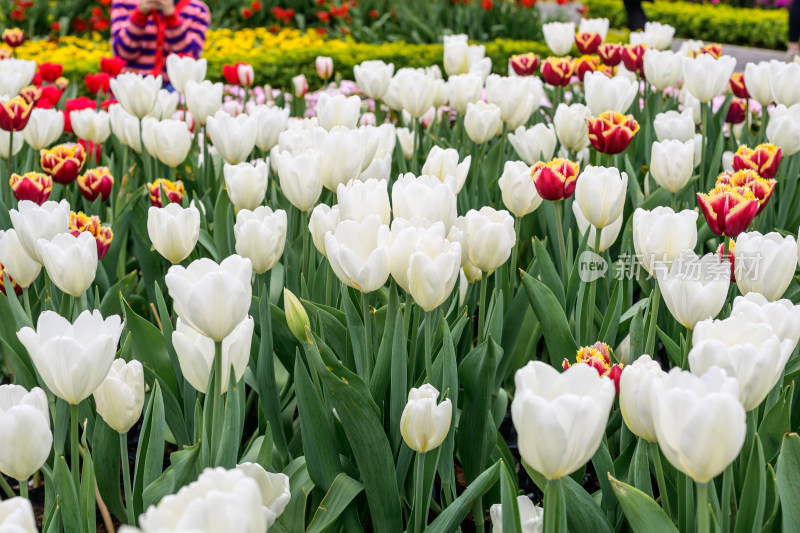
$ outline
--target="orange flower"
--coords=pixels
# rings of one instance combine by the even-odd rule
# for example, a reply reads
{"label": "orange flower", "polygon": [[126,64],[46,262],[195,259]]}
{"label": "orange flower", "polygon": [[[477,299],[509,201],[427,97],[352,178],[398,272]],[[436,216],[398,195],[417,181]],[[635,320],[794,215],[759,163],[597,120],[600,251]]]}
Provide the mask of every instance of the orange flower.
{"label": "orange flower", "polygon": [[28,102],[23,96],[16,96],[9,100],[0,102],[0,129],[7,131],[20,131],[25,128],[29,120],[32,111],[34,107],[32,103]]}
{"label": "orange flower", "polygon": [[716,184],[714,189],[707,194],[697,193],[699,206],[705,217],[709,228],[718,235],[735,237],[747,229],[757,213],[759,206],[759,201],[749,188],[739,187],[724,183]]}
{"label": "orange flower", "polygon": [[644,77],[643,66],[643,57],[646,50],[647,46],[643,44],[636,45],[625,45],[622,50],[621,55],[622,61],[628,71],[635,72],[639,77]]}
{"label": "orange flower", "polygon": [[781,159],[781,149],[770,143],[761,144],[752,149],[744,145],[740,146],[734,156],[732,162],[733,169],[736,171],[747,169],[755,170],[762,178],[769,179],[774,178],[778,170]]}
{"label": "orange flower", "polygon": [[608,66],[613,67],[619,65],[622,60],[622,46],[614,43],[604,43],[599,46],[597,51],[603,63]]}
{"label": "orange flower", "polygon": [[[580,348],[577,352],[576,357],[576,363],[581,363],[589,365],[596,370],[601,377],[607,377],[614,382],[616,393],[619,394],[619,384],[622,371],[622,364],[616,364],[612,365],[610,355],[612,350],[606,343],[598,342],[593,345]],[[562,365],[565,372],[571,365],[568,359],[564,358]]]}
{"label": "orange flower", "polygon": [[568,57],[549,57],[542,63],[541,70],[544,81],[548,84],[555,87],[564,87],[568,85],[575,69],[575,65],[572,59]]}
{"label": "orange flower", "polygon": [[776,179],[767,179],[762,177],[755,171],[751,169],[744,169],[733,172],[725,172],[719,175],[715,185],[729,185],[736,188],[742,188],[750,190],[759,202],[759,207],[756,214],[760,213],[764,208],[768,202],[774,190],[776,183]]}
{"label": "orange flower", "polygon": [[531,175],[538,193],[542,199],[554,201],[569,198],[573,193],[575,189],[577,179],[580,172],[579,164],[565,159],[556,158],[547,163],[542,162],[538,162],[531,168]]}
{"label": "orange flower", "polygon": [[32,201],[40,205],[48,199],[52,189],[52,179],[46,174],[35,172],[28,172],[21,176],[17,174],[12,174],[9,183],[13,193],[17,201],[27,200]]}
{"label": "orange flower", "polygon": [[510,65],[514,72],[519,76],[526,76],[533,75],[537,69],[539,64],[539,57],[531,52],[526,54],[514,55],[510,58]]}
{"label": "orange flower", "polygon": [[749,98],[749,95],[745,85],[744,74],[743,72],[737,72],[733,73],[730,79],[730,85],[732,91],[736,97],[745,99]]}
{"label": "orange flower", "polygon": [[607,111],[598,116],[586,119],[588,126],[588,136],[591,143],[599,152],[607,154],[617,154],[623,152],[629,145],[633,137],[639,131],[639,126],[632,116],[612,111]]}
{"label": "orange flower", "polygon": [[114,181],[110,171],[107,167],[97,167],[88,171],[77,178],[77,183],[80,190],[83,195],[87,200],[92,201],[100,197],[102,201],[106,201],[109,197],[111,193]]}
{"label": "orange flower", "polygon": [[151,204],[156,207],[163,207],[160,194],[162,187],[165,192],[170,203],[180,203],[185,193],[185,188],[181,180],[173,182],[166,179],[160,178],[148,184],[148,190]]}
{"label": "orange flower", "polygon": [[576,47],[581,54],[594,54],[598,49],[602,42],[602,37],[599,33],[593,32],[576,33],[575,39]]}
{"label": "orange flower", "polygon": [[70,143],[66,143],[54,147],[50,149],[41,149],[40,164],[43,170],[57,183],[64,185],[71,183],[76,180],[85,162],[86,154],[83,148],[80,144]]}
{"label": "orange flower", "polygon": [[20,47],[18,46],[22,45],[25,39],[25,32],[18,28],[7,28],[2,33],[2,38],[5,43],[9,46],[13,48]]}
{"label": "orange flower", "polygon": [[97,247],[98,259],[102,259],[107,252],[113,239],[113,231],[109,227],[101,225],[99,216],[90,216],[81,211],[78,212],[70,212],[69,226],[68,230],[72,235],[77,237],[82,232],[88,232],[95,238]]}

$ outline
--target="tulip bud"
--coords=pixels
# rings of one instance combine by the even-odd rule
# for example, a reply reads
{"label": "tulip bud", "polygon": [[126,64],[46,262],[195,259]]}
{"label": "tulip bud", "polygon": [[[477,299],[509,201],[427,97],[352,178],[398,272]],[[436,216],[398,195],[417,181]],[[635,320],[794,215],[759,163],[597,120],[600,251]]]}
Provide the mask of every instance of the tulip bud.
{"label": "tulip bud", "polygon": [[348,97],[342,94],[331,96],[326,93],[322,93],[317,103],[317,116],[320,126],[326,130],[331,131],[335,126],[339,126],[349,129],[354,129],[358,126],[358,121],[361,105],[361,99],[357,96],[352,96]]}
{"label": "tulip bud", "polygon": [[294,97],[299,99],[304,97],[308,91],[308,84],[306,78],[302,73],[298,75],[293,77],[292,81],[294,89]]}
{"label": "tulip bud", "polygon": [[208,118],[206,128],[208,134],[213,144],[225,162],[229,164],[236,164],[247,160],[254,147],[257,130],[257,122],[246,114],[233,117],[223,111],[218,111],[214,116]]}
{"label": "tulip bud", "polygon": [[31,114],[35,106],[20,95],[5,101],[0,101],[0,129],[7,131],[22,131],[27,125]]}
{"label": "tulip bud", "polygon": [[310,320],[306,311],[299,299],[285,287],[284,292],[284,309],[287,323],[292,334],[296,337],[298,341],[304,344],[308,342],[308,337],[306,332],[306,328],[310,328]]}
{"label": "tulip bud", "polygon": [[278,142],[280,134],[288,129],[288,122],[289,110],[285,108],[260,106],[257,106],[255,110],[251,112],[251,116],[255,119],[257,125],[256,146],[265,152],[271,150]]}
{"label": "tulip bud", "polygon": [[119,433],[127,433],[140,418],[144,402],[144,376],[142,364],[138,360],[133,360],[126,364],[123,359],[115,359],[105,379],[93,393],[97,412],[110,427]]}
{"label": "tulip bud", "polygon": [[68,230],[73,236],[78,237],[79,233],[83,232],[87,232],[92,235],[96,242],[98,259],[102,259],[107,252],[113,239],[113,233],[110,227],[105,226],[101,226],[99,216],[88,216],[82,212],[71,212]]}
{"label": "tulip bud", "polygon": [[617,154],[622,152],[628,147],[634,136],[639,130],[639,124],[632,116],[610,111],[603,113],[597,117],[587,118],[589,140],[595,149],[604,154]]}
{"label": "tulip bud", "polygon": [[[44,464],[49,454],[53,439],[49,423],[50,419],[47,398],[43,390],[35,386],[30,392],[18,385],[1,385],[0,390],[0,422],[3,428],[2,446],[0,446],[0,472],[27,484],[28,478]],[[5,530],[4,511],[9,499],[0,508],[0,529]],[[12,527],[7,531],[18,531]]]}
{"label": "tulip bud", "polygon": [[621,374],[619,395],[620,409],[625,423],[632,433],[650,442],[656,442],[657,438],[654,425],[651,389],[653,380],[663,378],[667,376],[659,364],[651,359],[649,355],[643,354],[632,364],[625,366]]}
{"label": "tulip bud", "polygon": [[730,285],[731,267],[729,261],[721,261],[712,253],[699,258],[692,250],[684,250],[677,255],[670,268],[656,268],[655,273],[665,304],[674,318],[686,328],[691,329],[700,321],[717,315],[725,303]]}
{"label": "tulip bud", "polygon": [[48,150],[44,149],[41,150],[40,164],[45,173],[52,177],[55,182],[66,186],[76,180],[86,160],[86,152],[81,144],[68,143],[56,146]]}
{"label": "tulip bud", "polygon": [[795,104],[789,107],[781,104],[776,106],[770,113],[770,118],[767,128],[767,139],[781,149],[783,156],[787,157],[799,151],[800,151],[800,104]]}
{"label": "tulip bud", "polygon": [[749,62],[745,66],[743,84],[749,96],[760,103],[763,108],[766,108],[773,100],[772,88],[770,83],[771,79],[771,64],[767,61],[762,61],[757,63]]}
{"label": "tulip bud", "polygon": [[197,83],[201,82],[206,78],[207,68],[207,60],[204,58],[200,59],[196,59],[190,56],[183,56],[172,53],[167,57],[166,64],[167,72],[170,82],[179,93],[185,93],[186,84],[191,80]]}
{"label": "tulip bud", "polygon": [[334,63],[332,58],[324,56],[318,56],[315,60],[315,65],[316,71],[319,77],[323,80],[328,80],[332,76],[333,72]]}
{"label": "tulip bud", "polygon": [[495,137],[502,128],[501,111],[499,107],[493,104],[488,104],[481,101],[474,104],[471,103],[467,105],[467,110],[464,120],[464,126],[467,133],[471,140],[478,144],[485,142]]}
{"label": "tulip bud", "polygon": [[729,81],[736,63],[736,59],[729,56],[723,56],[717,59],[708,54],[701,54],[695,58],[683,58],[683,74],[686,88],[695,98],[704,103],[709,101],[722,92]]}
{"label": "tulip bud", "polygon": [[659,185],[672,193],[676,193],[682,189],[690,179],[694,169],[694,158],[695,146],[692,141],[683,142],[676,140],[666,140],[659,142],[653,142],[651,150],[650,174]]}
{"label": "tulip bud", "polygon": [[522,217],[534,211],[542,203],[542,198],[538,195],[535,184],[531,176],[531,168],[526,163],[519,161],[507,161],[504,166],[504,171],[498,182],[501,192],[503,202],[507,209],[517,217]]}
{"label": "tulip bud", "polygon": [[33,202],[39,205],[47,201],[52,189],[52,179],[45,174],[34,172],[29,172],[21,176],[17,174],[12,174],[9,183],[13,193],[18,202],[26,200]]}
{"label": "tulip bud", "polygon": [[22,45],[25,39],[25,32],[18,28],[5,28],[2,33],[2,39],[8,46],[12,48],[16,48]]}
{"label": "tulip bud", "polygon": [[185,188],[181,180],[173,182],[163,178],[158,178],[153,182],[147,184],[149,196],[152,206],[161,208],[163,204],[161,198],[161,190],[163,189],[170,203],[175,203],[180,204],[185,193]]}
{"label": "tulip bud", "polygon": [[404,158],[409,161],[414,155],[415,134],[408,128],[397,128],[396,131],[397,138],[400,144]]}
{"label": "tulip bud", "polygon": [[546,44],[556,56],[566,56],[572,48],[575,34],[575,26],[574,22],[551,22],[542,25],[542,30]]}
{"label": "tulip bud", "polygon": [[18,208],[9,211],[11,222],[23,248],[30,258],[43,263],[37,249],[37,243],[39,239],[49,240],[56,235],[67,231],[69,222],[70,204],[65,200],[58,202],[51,201],[45,202],[40,206],[31,201],[23,200],[18,203]]}
{"label": "tulip bud", "polygon": [[568,198],[573,194],[580,171],[578,164],[564,159],[557,158],[547,163],[541,162],[536,163],[531,169],[531,175],[537,191],[540,197],[546,200],[554,201]]}
{"label": "tulip bud", "polygon": [[14,497],[0,502],[0,530],[16,533],[37,533],[36,519],[34,513],[33,508],[30,502],[27,498],[19,497]]}
{"label": "tulip bud", "polygon": [[78,298],[90,287],[95,278],[98,262],[97,244],[95,239],[89,232],[80,232],[77,236],[70,233],[62,233],[49,240],[40,238],[37,242],[37,250],[49,277],[58,288],[65,293]]}
{"label": "tulip bud", "polygon": [[[523,495],[517,497],[517,503],[520,517],[521,533],[541,533],[543,526],[543,508],[535,505],[529,497]],[[493,526],[492,533],[503,533],[502,524],[503,520],[502,515],[502,504],[493,504],[490,508],[490,516]]]}
{"label": "tulip bud", "polygon": [[262,274],[273,267],[282,256],[286,242],[287,220],[286,211],[280,210],[272,211],[268,206],[260,206],[253,211],[243,209],[238,212],[234,228],[236,250],[238,254],[251,260],[253,271],[258,274]]}
{"label": "tulip bud", "polygon": [[737,286],[743,295],[753,292],[761,293],[768,301],[774,301],[780,298],[789,286],[793,278],[796,267],[796,258],[797,244],[795,238],[790,235],[783,237],[777,232],[771,232],[764,235],[758,232],[741,233],[736,240],[736,252],[737,260],[734,266]]}
{"label": "tulip bud", "polygon": [[605,65],[612,67],[614,67],[620,64],[622,60],[622,46],[615,43],[603,43],[598,48],[598,54]]}
{"label": "tulip bud", "polygon": [[554,124],[556,133],[561,144],[569,150],[574,152],[578,152],[589,145],[587,118],[590,116],[589,110],[585,105],[579,104],[566,105],[562,103],[558,105],[554,118]]}
{"label": "tulip bud", "polygon": [[418,388],[412,388],[409,393],[407,403],[403,411],[400,422],[400,430],[404,440],[411,449],[422,454],[435,449],[441,445],[450,429],[452,414],[452,405],[449,399],[445,399],[440,404],[435,403],[441,393],[434,387],[427,383]]}
{"label": "tulip bud", "polygon": [[744,316],[753,324],[765,324],[771,326],[775,333],[782,342],[786,340],[791,341],[792,352],[800,339],[800,305],[794,305],[788,298],[770,302],[761,294],[754,292],[750,292],[743,296],[737,296],[734,300],[731,312],[731,317],[738,316]]}
{"label": "tulip bud", "polygon": [[88,201],[92,202],[100,197],[102,201],[106,201],[110,196],[112,191],[114,180],[112,175],[107,167],[98,167],[89,170],[77,178],[77,184],[82,194]]}
{"label": "tulip bud", "polygon": [[598,48],[604,39],[599,33],[591,32],[580,32],[580,31],[575,34],[575,43],[576,47],[581,54],[592,54],[596,53]]}
{"label": "tulip bud", "polygon": [[156,251],[172,263],[177,264],[187,258],[195,247],[199,237],[200,219],[200,211],[193,205],[185,209],[177,203],[172,203],[163,208],[149,207],[147,225],[149,237]]}
{"label": "tulip bud", "polygon": [[750,169],[756,172],[760,177],[768,180],[774,178],[777,173],[781,158],[781,149],[772,144],[761,144],[752,149],[744,145],[740,145],[733,157],[732,162],[732,167],[734,171]]}
{"label": "tulip bud", "polygon": [[22,245],[18,236],[14,229],[10,229],[5,231],[0,231],[0,263],[3,267],[3,269],[20,289],[29,287],[38,276],[41,268],[41,264],[29,257]]}

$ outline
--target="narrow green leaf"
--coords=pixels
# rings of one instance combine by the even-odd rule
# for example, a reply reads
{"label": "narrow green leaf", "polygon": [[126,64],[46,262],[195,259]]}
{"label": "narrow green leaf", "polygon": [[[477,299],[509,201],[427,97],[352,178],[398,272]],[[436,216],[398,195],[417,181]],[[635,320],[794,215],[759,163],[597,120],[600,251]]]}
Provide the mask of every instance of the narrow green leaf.
{"label": "narrow green leaf", "polygon": [[487,469],[482,473],[471,483],[467,487],[461,495],[438,516],[425,530],[426,533],[451,533],[455,531],[465,519],[471,508],[474,500],[481,497],[498,481],[500,470],[505,467],[499,461]]}
{"label": "narrow green leaf", "polygon": [[321,533],[334,524],[337,519],[358,494],[364,489],[363,485],[345,474],[340,472],[331,484],[330,488],[318,507],[305,533]]}
{"label": "narrow green leaf", "polygon": [[786,502],[800,502],[800,485],[797,481],[800,477],[800,437],[796,432],[784,435],[780,454],[778,457],[776,469],[778,488],[781,502],[782,516],[782,524],[785,531],[800,531],[800,506],[783,504]]}
{"label": "narrow green leaf", "polygon": [[532,307],[541,324],[551,363],[554,366],[559,367],[564,357],[571,357],[577,352],[578,346],[572,334],[564,311],[550,289],[546,287],[543,283],[528,275],[523,273],[522,278],[525,289]]}
{"label": "narrow green leaf", "polygon": [[766,478],[764,454],[759,435],[756,434],[751,454],[749,459],[740,500],[739,510],[734,529],[735,533],[754,532],[760,532],[762,525],[765,507],[766,493]]}
{"label": "narrow green leaf", "polygon": [[649,496],[635,488],[616,479],[609,475],[610,482],[631,528],[634,533],[678,533],[678,530],[660,506]]}

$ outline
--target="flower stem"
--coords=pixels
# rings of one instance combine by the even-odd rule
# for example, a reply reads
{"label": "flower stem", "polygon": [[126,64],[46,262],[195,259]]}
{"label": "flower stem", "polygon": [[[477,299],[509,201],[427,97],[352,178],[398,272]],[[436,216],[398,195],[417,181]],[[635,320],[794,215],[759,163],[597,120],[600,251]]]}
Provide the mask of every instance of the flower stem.
{"label": "flower stem", "polygon": [[688,369],[688,355],[691,348],[693,330],[687,329],[686,343],[682,357],[681,364],[681,368],[685,370]]}
{"label": "flower stem", "polygon": [[710,524],[708,502],[708,483],[696,483],[697,499],[697,533],[709,533],[710,529]]}
{"label": "flower stem", "polygon": [[71,473],[76,491],[79,491],[80,484],[79,467],[80,455],[78,441],[78,405],[70,404],[70,434],[71,440],[70,453]]}
{"label": "flower stem", "polygon": [[9,498],[12,498],[16,496],[6,480],[4,476],[0,475],[0,488],[5,495]]}
{"label": "flower stem", "polygon": [[214,376],[212,383],[212,389],[206,392],[212,396],[212,415],[211,442],[209,447],[212,453],[212,464],[216,465],[216,459],[221,433],[223,408],[222,387],[222,342],[215,342],[214,369],[213,367]]}
{"label": "flower stem", "polygon": [[708,116],[710,103],[701,103],[702,138],[701,147],[700,183],[705,183],[708,163],[708,155],[707,144],[709,136],[709,118]]}
{"label": "flower stem", "polygon": [[372,337],[371,310],[369,300],[369,293],[365,293],[361,292],[362,302],[362,311],[364,323],[364,337],[365,363],[364,368],[365,380],[368,384],[370,382],[373,360]]}
{"label": "flower stem", "polygon": [[20,489],[20,497],[28,499],[28,482],[27,478],[23,480],[18,480]]}
{"label": "flower stem", "polygon": [[563,229],[563,206],[561,201],[556,201],[554,204],[556,223],[557,235],[559,250],[560,263],[562,279],[564,278],[567,269],[566,264],[566,248]]}
{"label": "flower stem", "polygon": [[521,217],[515,217],[515,222],[514,226],[515,232],[515,245],[511,254],[511,260],[509,272],[509,286],[512,292],[512,294],[515,287],[516,275],[516,268],[520,247]]}
{"label": "flower stem", "polygon": [[566,512],[563,491],[559,478],[554,480],[548,480],[545,488],[544,501],[544,517],[543,529],[544,533],[564,533],[567,531],[566,522]]}
{"label": "flower stem", "polygon": [[421,453],[417,455],[416,475],[415,484],[415,504],[414,502],[415,517],[414,532],[417,533],[422,532],[426,519],[423,515],[426,514],[423,510],[423,483],[424,471],[425,453]]}
{"label": "flower stem", "polygon": [[308,248],[308,238],[310,232],[308,228],[310,212],[305,212],[305,224],[299,228],[302,234],[302,261],[300,274],[301,286],[303,277],[306,276],[306,280],[307,282],[308,270],[308,263],[310,254]]}
{"label": "flower stem", "polygon": [[14,132],[12,129],[9,133],[9,144],[7,164],[7,173],[6,180],[10,180],[13,172],[13,161],[14,157],[13,150],[13,140]]}
{"label": "flower stem", "polygon": [[127,437],[127,433],[120,433],[120,443],[121,461],[123,477],[124,491],[128,525],[134,526],[136,525],[134,512],[132,491],[130,477],[130,465],[128,453]]}
{"label": "flower stem", "polygon": [[661,500],[661,505],[667,515],[671,516],[669,500],[667,492],[667,488],[664,475],[659,447],[656,442],[650,442],[649,445],[654,464],[657,483]]}
{"label": "flower stem", "polygon": [[487,296],[488,274],[487,272],[482,272],[480,292],[479,310],[478,333],[478,344],[481,344],[485,339],[485,322],[487,311]]}
{"label": "flower stem", "polygon": [[723,474],[721,498],[721,517],[722,531],[726,532],[730,532],[731,496],[731,489],[733,474],[733,462],[726,467]]}
{"label": "flower stem", "polygon": [[425,354],[425,364],[427,381],[431,383],[433,382],[432,358],[432,341],[433,325],[434,311],[428,312],[426,310],[424,320],[424,332]]}
{"label": "flower stem", "polygon": [[652,357],[655,347],[655,339],[660,303],[660,284],[656,281],[650,296],[650,320],[645,347],[645,353],[650,354]]}

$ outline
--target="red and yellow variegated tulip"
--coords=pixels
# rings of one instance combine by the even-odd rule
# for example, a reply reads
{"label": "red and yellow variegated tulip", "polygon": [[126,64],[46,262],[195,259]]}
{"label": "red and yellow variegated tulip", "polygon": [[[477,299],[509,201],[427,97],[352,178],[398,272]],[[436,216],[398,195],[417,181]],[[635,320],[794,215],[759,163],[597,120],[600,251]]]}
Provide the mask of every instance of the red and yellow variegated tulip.
{"label": "red and yellow variegated tulip", "polygon": [[2,39],[9,47],[14,48],[18,47],[24,43],[25,37],[25,32],[18,28],[7,28],[2,33]]}
{"label": "red and yellow variegated tulip", "polygon": [[775,179],[767,179],[759,175],[756,171],[749,169],[744,169],[733,172],[724,172],[718,176],[716,185],[729,185],[738,188],[744,188],[750,190],[759,202],[759,207],[756,214],[760,213],[764,208],[768,202],[774,190],[776,183]]}
{"label": "red and yellow variegated tulip", "polygon": [[735,171],[750,169],[756,171],[761,178],[770,179],[774,178],[777,173],[781,159],[781,149],[770,143],[757,145],[753,150],[745,145],[739,147],[732,160],[732,166]]}
{"label": "red and yellow variegated tulip", "polygon": [[746,105],[745,100],[737,98],[732,98],[725,120],[727,124],[740,124],[744,122],[746,118]]}
{"label": "red and yellow variegated tulip", "polygon": [[41,205],[48,199],[52,189],[52,179],[47,174],[36,172],[28,172],[21,176],[17,174],[12,174],[9,183],[13,193],[17,201],[28,200]]}
{"label": "red and yellow variegated tulip", "polygon": [[66,78],[62,76],[62,77],[57,78],[54,84],[59,90],[64,91],[69,85],[69,80]]}
{"label": "red and yellow variegated tulip", "polygon": [[581,54],[594,54],[602,43],[602,37],[599,33],[593,32],[583,32],[581,33],[577,33],[575,37],[575,43],[578,50]]}
{"label": "red and yellow variegated tulip", "polygon": [[585,55],[575,60],[575,73],[579,80],[583,81],[584,75],[597,70],[601,67],[599,57],[590,55]]}
{"label": "red and yellow variegated tulip", "polygon": [[694,53],[695,57],[703,53],[708,54],[712,56],[717,59],[721,57],[723,52],[721,44],[715,43],[711,43],[702,47]]}
{"label": "red and yellow variegated tulip", "polygon": [[575,65],[573,60],[568,57],[549,57],[542,63],[541,70],[544,81],[551,86],[559,87],[563,87],[568,85],[574,72]]}
{"label": "red and yellow variegated tulip", "polygon": [[604,43],[599,46],[597,51],[600,58],[605,65],[612,67],[619,65],[622,60],[622,45],[611,43]]}
{"label": "red and yellow variegated tulip", "polygon": [[644,77],[643,64],[643,57],[646,50],[647,46],[643,44],[638,44],[636,45],[625,45],[621,52],[622,61],[628,71],[635,72],[640,77]]}
{"label": "red and yellow variegated tulip", "polygon": [[185,193],[185,188],[181,180],[173,182],[167,179],[160,178],[148,184],[148,190],[151,204],[156,207],[163,207],[161,199],[161,189],[163,189],[168,198],[171,203],[180,203]]}
{"label": "red and yellow variegated tulip", "polygon": [[731,75],[730,81],[730,86],[733,93],[736,97],[745,99],[749,98],[749,94],[746,87],[744,77],[744,72],[736,72]]}
{"label": "red and yellow variegated tulip", "polygon": [[526,54],[514,55],[510,58],[510,64],[514,72],[519,76],[526,76],[533,75],[539,67],[539,57],[531,52]]}
{"label": "red and yellow variegated tulip", "polygon": [[[611,364],[611,349],[606,343],[598,342],[593,345],[580,348],[577,352],[576,357],[576,363],[583,363],[589,365],[597,371],[601,377],[607,377],[614,382],[616,393],[619,394],[620,379],[622,371],[622,364]],[[564,358],[562,365],[565,371],[572,365],[567,358]]]}
{"label": "red and yellow variegated tulip", "polygon": [[22,288],[15,282],[4,268],[2,263],[0,263],[0,292],[5,295],[7,294],[5,284],[5,277],[8,276],[14,291],[18,296],[22,294]]}
{"label": "red and yellow variegated tulip", "polygon": [[21,131],[26,127],[33,109],[34,105],[21,96],[17,96],[6,101],[0,102],[0,129],[7,131]]}
{"label": "red and yellow variegated tulip", "polygon": [[[732,238],[729,242],[729,247],[727,256],[727,260],[730,262],[731,268],[731,275],[730,279],[732,283],[736,281],[734,273],[735,251],[735,242]],[[719,244],[717,249],[717,253],[720,263],[724,260],[723,254],[725,242]]]}
{"label": "red and yellow variegated tulip", "polygon": [[82,212],[70,212],[69,226],[68,230],[72,235],[77,237],[82,232],[88,232],[96,239],[98,259],[102,259],[107,252],[113,239],[113,233],[110,227],[102,226],[98,216],[89,216]]}
{"label": "red and yellow variegated tulip", "polygon": [[77,182],[79,188],[84,197],[89,201],[93,201],[99,197],[104,201],[108,199],[111,193],[114,181],[109,168],[105,167],[97,167],[87,171],[82,175],[78,177]]}
{"label": "red and yellow variegated tulip", "polygon": [[757,213],[759,205],[758,200],[750,189],[721,183],[708,193],[697,193],[699,206],[705,217],[709,228],[718,235],[731,237],[735,237],[747,229]]}
{"label": "red and yellow variegated tulip", "polygon": [[540,197],[547,200],[554,201],[569,198],[574,192],[578,176],[580,172],[580,167],[577,163],[564,159],[556,158],[549,162],[538,162],[531,168],[531,176],[533,180],[537,191]]}
{"label": "red and yellow variegated tulip", "polygon": [[48,149],[41,149],[40,165],[45,172],[52,177],[55,182],[64,185],[71,183],[76,180],[85,162],[86,156],[85,149],[79,144],[71,143],[67,143]]}
{"label": "red and yellow variegated tulip", "polygon": [[632,115],[625,115],[612,111],[607,111],[596,117],[587,118],[589,140],[596,150],[605,154],[617,154],[623,152],[629,145],[633,137],[639,131],[639,126]]}
{"label": "red and yellow variegated tulip", "polygon": [[43,92],[42,88],[35,85],[30,85],[25,87],[20,91],[20,95],[29,103],[35,106],[35,105],[39,100],[42,96]]}

